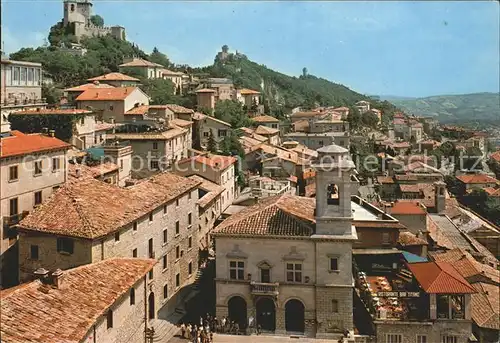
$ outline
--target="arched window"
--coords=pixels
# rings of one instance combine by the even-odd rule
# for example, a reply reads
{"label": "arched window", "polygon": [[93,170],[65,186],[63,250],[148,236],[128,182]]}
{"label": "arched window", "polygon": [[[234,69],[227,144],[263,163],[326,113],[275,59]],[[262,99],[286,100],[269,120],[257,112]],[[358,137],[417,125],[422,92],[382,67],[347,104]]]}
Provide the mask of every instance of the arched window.
{"label": "arched window", "polygon": [[338,311],[338,300],[335,300],[335,299],[331,301],[332,311],[330,312],[337,313]]}
{"label": "arched window", "polygon": [[70,10],[72,13],[75,9],[75,5],[73,4],[71,4],[70,9]]}
{"label": "arched window", "polygon": [[113,311],[110,309],[107,313],[106,318],[107,316],[107,329],[109,329],[113,327]]}
{"label": "arched window", "polygon": [[132,287],[130,290],[130,305],[135,305],[135,289]]}

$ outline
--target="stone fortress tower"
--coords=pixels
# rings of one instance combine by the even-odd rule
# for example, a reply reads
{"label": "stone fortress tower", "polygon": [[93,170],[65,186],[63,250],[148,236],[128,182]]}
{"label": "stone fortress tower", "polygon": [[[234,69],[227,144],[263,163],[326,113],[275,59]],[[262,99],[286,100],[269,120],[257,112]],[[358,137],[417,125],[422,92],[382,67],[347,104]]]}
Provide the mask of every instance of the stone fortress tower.
{"label": "stone fortress tower", "polygon": [[73,25],[73,33],[79,41],[84,36],[98,37],[99,36],[111,35],[117,39],[121,40],[125,40],[125,30],[122,26],[101,27],[95,26],[90,20],[92,13],[92,9],[93,3],[89,0],[64,0],[63,4],[64,10],[64,26]]}

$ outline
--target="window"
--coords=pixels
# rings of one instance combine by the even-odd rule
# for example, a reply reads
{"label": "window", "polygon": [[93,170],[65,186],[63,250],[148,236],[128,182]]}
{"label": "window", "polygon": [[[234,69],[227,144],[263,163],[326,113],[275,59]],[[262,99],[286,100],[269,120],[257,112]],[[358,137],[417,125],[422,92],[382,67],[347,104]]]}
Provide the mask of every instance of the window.
{"label": "window", "polygon": [[192,223],[192,215],[190,212],[188,215],[188,225],[191,225]]}
{"label": "window", "polygon": [[42,172],[42,161],[35,161],[34,164],[34,175],[40,175]]}
{"label": "window", "polygon": [[167,243],[168,237],[168,231],[169,230],[165,229],[163,231],[163,243]]}
{"label": "window", "polygon": [[218,136],[221,137],[225,137],[227,133],[227,130],[223,129],[219,129],[218,132]]}
{"label": "window", "polygon": [[74,250],[74,242],[73,240],[69,238],[64,238],[62,237],[57,239],[57,251],[61,253],[73,254]]}
{"label": "window", "polygon": [[336,271],[340,270],[338,268],[338,258],[336,257],[331,257],[330,260],[330,271]]}
{"label": "window", "polygon": [[178,272],[176,275],[176,287],[180,287],[180,275]]}
{"label": "window", "polygon": [[13,70],[13,81],[14,81],[18,82],[20,79],[20,68],[18,67],[14,67]]}
{"label": "window", "polygon": [[244,262],[242,261],[230,261],[229,268],[230,275],[230,279],[237,280],[244,280]]}
{"label": "window", "polygon": [[189,249],[192,248],[192,237],[189,237],[188,240],[188,247]]}
{"label": "window", "polygon": [[132,254],[134,258],[137,258],[137,248],[133,249],[133,250]]}
{"label": "window", "polygon": [[39,258],[39,249],[38,245],[31,245],[30,248],[30,259],[34,260],[38,260]]}
{"label": "window", "polygon": [[166,214],[167,214],[168,208],[167,204],[166,206],[165,204],[163,207],[163,213]]}
{"label": "window", "polygon": [[112,106],[111,104],[109,107],[109,111],[110,109],[112,111],[114,108],[113,104]]}
{"label": "window", "polygon": [[80,122],[81,125],[84,125],[85,121],[85,117],[81,117]]}
{"label": "window", "polygon": [[157,160],[154,160],[150,161],[150,166],[152,170],[158,170],[159,168],[159,162]]}
{"label": "window", "polygon": [[180,257],[180,246],[176,246],[176,259],[179,259]]}
{"label": "window", "polygon": [[400,334],[386,334],[386,343],[403,343],[402,339],[402,335]]}
{"label": "window", "polygon": [[153,222],[154,216],[153,217],[153,212],[150,212],[149,215],[149,222]]}
{"label": "window", "polygon": [[133,225],[133,231],[137,231],[138,227],[138,223],[136,222],[134,222]]}
{"label": "window", "polygon": [[179,200],[177,197],[176,201],[176,205],[178,208],[179,204]]}
{"label": "window", "polygon": [[120,240],[120,232],[118,231],[116,232],[115,233],[115,242],[121,241]]}
{"label": "window", "polygon": [[175,228],[175,234],[176,236],[179,235],[180,229],[180,225],[179,221],[176,221]]}
{"label": "window", "polygon": [[153,238],[150,238],[148,242],[148,248],[149,258],[154,258],[153,243]]}
{"label": "window", "polygon": [[168,260],[167,255],[164,255],[162,258],[163,269],[167,269],[168,265]]}
{"label": "window", "polygon": [[338,313],[338,300],[335,300],[335,299],[331,301],[331,305],[332,307],[331,311],[334,313]]}
{"label": "window", "polygon": [[383,232],[382,235],[382,244],[390,244],[390,234],[387,232]]}
{"label": "window", "polygon": [[107,313],[106,318],[107,316],[107,329],[109,329],[113,327],[113,311],[111,310],[110,309]]}
{"label": "window", "polygon": [[418,335],[416,336],[417,340],[416,343],[428,343],[427,338],[427,336],[425,335]]}
{"label": "window", "polygon": [[192,262],[189,262],[188,267],[188,274],[191,275],[192,273]]}
{"label": "window", "polygon": [[132,287],[130,290],[130,296],[129,294],[130,300],[130,305],[135,305],[135,289]]}
{"label": "window", "polygon": [[124,161],[122,160],[120,160],[120,171],[123,170],[124,166]]}
{"label": "window", "polygon": [[322,140],[321,140],[318,142],[320,146],[323,146],[324,145]]}
{"label": "window", "polygon": [[458,342],[458,338],[455,336],[442,336],[441,343],[456,343]]}
{"label": "window", "polygon": [[189,192],[188,195],[188,200],[191,200],[192,196],[191,192]]}
{"label": "window", "polygon": [[290,282],[302,282],[302,264],[298,263],[287,263],[286,265],[286,269],[287,281]]}
{"label": "window", "polygon": [[152,143],[153,145],[153,150],[157,150],[158,148],[158,142],[154,142]]}
{"label": "window", "polygon": [[149,276],[148,274],[149,280],[152,280],[154,277],[154,273],[152,268],[149,272]]}
{"label": "window", "polygon": [[13,181],[18,180],[18,166],[11,166],[9,169],[9,181]]}
{"label": "window", "polygon": [[27,82],[26,81],[27,68],[25,68],[21,67],[20,71],[21,70],[20,76],[21,74],[21,81]]}
{"label": "window", "polygon": [[209,137],[209,132],[203,132],[203,136],[205,137]]}
{"label": "window", "polygon": [[168,298],[168,286],[166,283],[163,288],[163,298],[166,299]]}
{"label": "window", "polygon": [[34,193],[34,205],[37,206],[41,204],[42,202],[42,191],[38,191]]}
{"label": "window", "polygon": [[12,198],[14,199],[10,199],[9,203],[10,209],[10,216],[13,216],[18,214],[18,198]]}

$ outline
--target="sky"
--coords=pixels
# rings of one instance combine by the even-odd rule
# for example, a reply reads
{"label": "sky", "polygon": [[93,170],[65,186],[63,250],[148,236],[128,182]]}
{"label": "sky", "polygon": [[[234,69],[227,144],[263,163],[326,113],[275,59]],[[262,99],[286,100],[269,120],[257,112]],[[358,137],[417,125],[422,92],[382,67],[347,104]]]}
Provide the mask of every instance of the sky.
{"label": "sky", "polygon": [[[197,66],[212,64],[215,55],[222,45],[227,44],[231,51],[239,50],[254,61],[289,75],[300,75],[304,66],[309,73],[347,86],[363,94],[419,97],[436,95],[484,92],[499,92],[500,74],[500,46],[499,3],[495,1],[407,1],[334,2],[316,1],[227,1],[201,2],[102,0],[94,0],[93,10],[104,18],[106,25],[120,25],[126,28],[127,38],[149,53],[155,46],[175,63]],[[22,47],[36,47],[42,45],[50,27],[63,17],[63,0],[2,0],[2,40],[5,51],[10,54]]]}

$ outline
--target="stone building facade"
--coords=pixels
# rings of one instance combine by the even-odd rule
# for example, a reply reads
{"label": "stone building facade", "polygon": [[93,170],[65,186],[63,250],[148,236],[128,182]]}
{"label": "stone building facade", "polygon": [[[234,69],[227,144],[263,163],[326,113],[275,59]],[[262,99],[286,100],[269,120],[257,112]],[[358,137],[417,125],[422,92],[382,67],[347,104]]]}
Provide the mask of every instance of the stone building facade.
{"label": "stone building facade", "polygon": [[193,281],[198,270],[198,219],[197,206],[199,182],[168,173],[162,173],[125,189],[90,178],[81,177],[73,179],[56,193],[50,200],[19,223],[20,239],[19,247],[20,275],[22,281],[29,280],[35,270],[42,267],[48,269],[66,269],[117,257],[151,258],[158,261],[153,270],[148,273],[148,305],[151,309],[149,318],[166,318],[182,301],[183,296]]}
{"label": "stone building facade", "polygon": [[353,161],[347,160],[348,150],[332,145],[318,150],[319,156],[314,165],[316,172],[316,202],[298,196],[286,195],[266,199],[235,215],[215,228],[214,233],[216,248],[216,309],[218,317],[228,316],[247,328],[251,316],[263,330],[280,334],[299,333],[310,337],[336,339],[343,336],[346,329],[353,337],[352,268],[352,244],[358,238],[353,223],[351,204],[351,173],[354,168]]}

